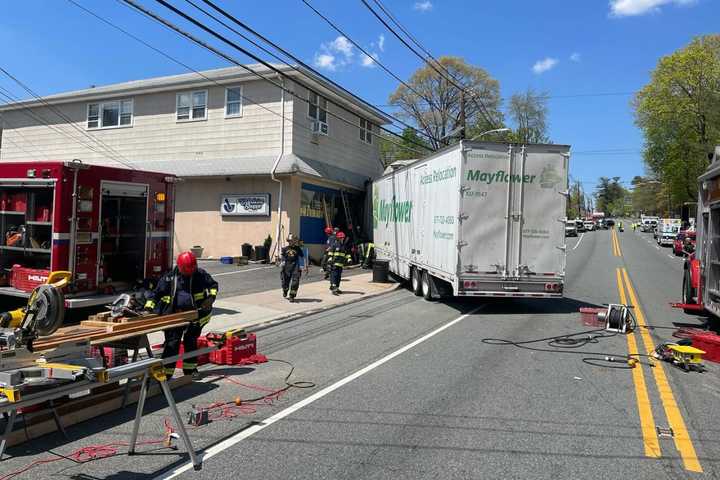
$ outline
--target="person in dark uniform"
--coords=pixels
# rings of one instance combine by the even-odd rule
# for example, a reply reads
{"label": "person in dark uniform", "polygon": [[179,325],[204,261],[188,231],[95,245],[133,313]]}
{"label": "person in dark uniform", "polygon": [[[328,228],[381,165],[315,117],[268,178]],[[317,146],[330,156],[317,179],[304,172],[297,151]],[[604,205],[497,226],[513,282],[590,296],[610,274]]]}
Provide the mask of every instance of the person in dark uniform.
{"label": "person in dark uniform", "polygon": [[[298,291],[302,271],[301,266],[301,258],[304,259],[304,254],[302,246],[297,238],[290,234],[287,239],[288,246],[282,248],[281,255],[281,273],[283,296],[289,299],[290,302],[294,302]],[[307,261],[305,263],[305,271],[308,272]]]}
{"label": "person in dark uniform", "polygon": [[330,289],[334,295],[338,295],[341,293],[340,286],[343,268],[346,265],[350,258],[345,241],[345,235],[341,230],[335,235],[336,239],[328,252],[328,261],[331,265],[330,280]]}
{"label": "person in dark uniform", "polygon": [[[165,343],[162,355],[162,359],[178,355],[181,340],[184,346],[184,352],[188,353],[197,349],[197,341],[203,327],[210,321],[213,304],[217,296],[218,290],[218,283],[205,270],[198,268],[196,257],[190,252],[182,252],[177,259],[177,266],[161,277],[156,287],[146,295],[145,309],[161,315],[194,310],[198,310],[198,319],[185,326],[165,331]],[[199,378],[196,358],[183,359],[183,371],[185,375],[192,375],[194,379]],[[169,377],[173,376],[175,369],[175,363],[165,365],[165,372]]]}

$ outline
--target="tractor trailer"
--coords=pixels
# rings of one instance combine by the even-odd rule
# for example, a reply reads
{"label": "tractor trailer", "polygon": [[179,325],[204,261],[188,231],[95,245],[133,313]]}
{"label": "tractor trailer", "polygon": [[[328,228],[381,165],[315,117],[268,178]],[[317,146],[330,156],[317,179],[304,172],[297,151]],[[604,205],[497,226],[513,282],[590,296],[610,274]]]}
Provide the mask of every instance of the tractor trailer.
{"label": "tractor trailer", "polygon": [[570,146],[537,144],[525,145],[463,141],[384,175],[374,182],[372,195],[374,240],[377,258],[388,261],[390,273],[409,281],[414,293],[430,299],[445,295],[488,297],[559,297],[563,295],[566,263],[565,230]]}

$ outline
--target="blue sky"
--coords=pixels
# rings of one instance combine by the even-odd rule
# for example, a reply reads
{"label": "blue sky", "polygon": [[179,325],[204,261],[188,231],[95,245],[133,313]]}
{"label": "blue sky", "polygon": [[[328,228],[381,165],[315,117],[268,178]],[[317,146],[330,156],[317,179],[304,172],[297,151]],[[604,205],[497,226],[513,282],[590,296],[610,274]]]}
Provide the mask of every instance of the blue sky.
{"label": "blue sky", "polygon": [[[434,56],[452,54],[483,68],[500,82],[503,98],[530,87],[550,93],[550,136],[554,142],[573,145],[571,173],[591,190],[599,176],[621,176],[625,181],[644,171],[640,155],[642,134],[633,124],[630,93],[644,86],[659,58],[687,44],[694,36],[711,33],[720,14],[720,3],[715,0],[577,0],[521,1],[383,0],[385,4]],[[80,10],[66,0],[28,0],[4,3],[0,24],[0,63],[41,95],[147,77],[186,72],[182,68]],[[216,0],[232,13],[309,63],[314,63],[333,80],[374,104],[384,104],[398,83],[341,39],[300,0],[241,1]],[[422,63],[383,27],[358,0],[308,0],[398,75],[407,79]],[[197,69],[221,67],[228,64],[112,0],[74,0]],[[182,25],[187,25],[151,0],[137,0]],[[18,87],[1,76],[0,85],[23,97]],[[193,9],[181,0],[170,0],[179,7]]]}

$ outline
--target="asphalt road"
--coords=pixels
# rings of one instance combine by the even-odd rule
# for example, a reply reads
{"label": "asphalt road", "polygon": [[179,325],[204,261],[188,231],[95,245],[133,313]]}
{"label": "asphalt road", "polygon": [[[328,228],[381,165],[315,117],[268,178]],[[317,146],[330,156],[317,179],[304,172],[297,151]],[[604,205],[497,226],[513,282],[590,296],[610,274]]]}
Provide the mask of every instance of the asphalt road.
{"label": "asphalt road", "polygon": [[[688,373],[668,365],[650,367],[643,362],[631,371],[621,362],[595,364],[606,356],[618,357],[672,337],[673,322],[700,324],[702,320],[669,308],[668,303],[679,296],[683,262],[646,241],[647,235],[629,231],[617,234],[619,247],[614,249],[611,231],[597,231],[568,241],[567,289],[564,300],[426,302],[402,290],[259,332],[259,350],[272,358],[290,361],[296,366],[292,381],[314,381],[315,389],[291,389],[278,400],[243,412],[229,411],[209,425],[189,431],[195,445],[206,452],[202,471],[186,470],[187,456],[153,444],[141,446],[138,457],[117,456],[81,464],[62,458],[82,447],[128,440],[134,408],[69,429],[70,441],[54,434],[10,450],[11,458],[0,464],[0,475],[48,457],[61,460],[38,466],[15,478],[122,479],[180,478],[207,479],[236,478],[261,479],[467,479],[611,479],[710,478],[718,476],[720,382],[718,365],[709,363],[706,374]],[[621,301],[633,302],[638,320],[656,329],[640,328],[632,335],[606,336],[580,348],[558,350],[543,342],[524,345],[535,350],[482,342],[487,338],[522,341],[588,330],[580,321],[577,308]],[[208,371],[205,380],[175,392],[181,409],[258,394],[251,386],[280,388],[289,367],[273,361],[253,367],[235,367]],[[141,429],[142,442],[160,438],[168,411],[158,398],[150,400]]]}

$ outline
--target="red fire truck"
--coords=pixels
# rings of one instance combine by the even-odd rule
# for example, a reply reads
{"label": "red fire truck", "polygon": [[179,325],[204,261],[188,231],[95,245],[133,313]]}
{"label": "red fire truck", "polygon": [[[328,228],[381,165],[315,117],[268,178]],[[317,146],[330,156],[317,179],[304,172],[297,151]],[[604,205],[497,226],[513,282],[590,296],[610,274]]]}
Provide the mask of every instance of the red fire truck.
{"label": "red fire truck", "polygon": [[100,305],[111,301],[118,293],[129,288],[139,280],[158,276],[172,266],[175,177],[166,174],[91,165],[75,162],[29,162],[0,164],[0,294],[27,298],[34,287],[45,282],[50,271],[72,271],[72,281],[66,296],[66,308]]}
{"label": "red fire truck", "polygon": [[696,314],[705,312],[720,318],[720,145],[715,150],[710,166],[699,178],[699,189],[696,228],[696,242],[695,251],[686,257],[682,287],[682,302],[672,306],[684,309],[686,313]]}

